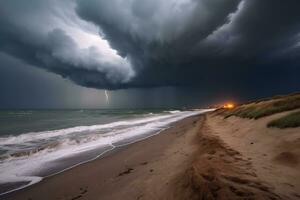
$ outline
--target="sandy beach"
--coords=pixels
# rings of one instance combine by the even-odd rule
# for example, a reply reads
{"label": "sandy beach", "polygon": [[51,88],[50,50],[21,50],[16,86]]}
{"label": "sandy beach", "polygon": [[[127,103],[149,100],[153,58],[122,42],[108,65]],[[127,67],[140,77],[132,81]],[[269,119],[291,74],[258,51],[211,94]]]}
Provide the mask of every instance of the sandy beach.
{"label": "sandy beach", "polygon": [[281,1],[277,0],[28,0],[0,0],[0,200],[300,200],[300,0]]}
{"label": "sandy beach", "polygon": [[[194,116],[175,123],[172,127],[155,136],[119,149],[97,160],[84,164],[62,173],[46,179],[37,184],[22,190],[6,195],[3,199],[17,200],[58,199],[63,200],[124,199],[262,199],[300,199],[300,172],[298,162],[299,154],[296,150],[300,140],[296,134],[289,137],[289,144],[283,144],[284,140],[277,135],[281,133],[277,129],[268,129],[263,125],[268,118],[255,121],[231,117],[226,119],[213,113],[204,115]],[[286,129],[295,134],[299,129]],[[290,156],[279,156],[283,154],[290,154]],[[295,149],[287,151],[287,147]]]}

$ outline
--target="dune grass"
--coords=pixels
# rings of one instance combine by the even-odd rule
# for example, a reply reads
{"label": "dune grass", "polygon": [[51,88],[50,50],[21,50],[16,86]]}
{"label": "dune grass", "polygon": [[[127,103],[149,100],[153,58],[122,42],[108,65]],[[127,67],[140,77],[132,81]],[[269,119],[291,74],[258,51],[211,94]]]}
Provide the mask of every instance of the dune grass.
{"label": "dune grass", "polygon": [[291,113],[278,119],[272,121],[267,124],[268,127],[286,128],[299,127],[300,127],[300,111],[292,113]]}
{"label": "dune grass", "polygon": [[225,118],[227,118],[231,116],[239,116],[237,117],[256,119],[278,113],[295,109],[300,108],[300,94],[298,93],[299,94],[294,94],[286,96],[276,96],[276,97],[253,102],[246,104],[241,105],[231,110],[227,110],[224,112],[225,116]]}

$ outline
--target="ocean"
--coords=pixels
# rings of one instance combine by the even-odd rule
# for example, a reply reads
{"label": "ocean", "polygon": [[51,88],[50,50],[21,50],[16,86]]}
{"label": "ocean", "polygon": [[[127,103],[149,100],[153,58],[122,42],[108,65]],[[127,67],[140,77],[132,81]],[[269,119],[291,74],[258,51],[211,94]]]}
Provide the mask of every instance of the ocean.
{"label": "ocean", "polygon": [[72,110],[4,110],[0,111],[0,193],[4,194],[8,192],[29,186],[40,181],[44,178],[61,172],[80,164],[93,160],[118,147],[127,145],[154,135],[169,127],[175,122],[182,119],[209,111],[204,109],[194,110],[145,109],[77,109]]}

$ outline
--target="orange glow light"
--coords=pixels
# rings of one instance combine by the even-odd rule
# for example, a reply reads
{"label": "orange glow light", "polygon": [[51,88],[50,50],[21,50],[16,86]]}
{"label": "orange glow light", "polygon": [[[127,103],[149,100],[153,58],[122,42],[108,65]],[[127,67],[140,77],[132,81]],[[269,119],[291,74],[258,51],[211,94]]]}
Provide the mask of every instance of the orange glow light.
{"label": "orange glow light", "polygon": [[235,107],[233,103],[228,103],[224,105],[223,108],[228,109],[233,109]]}

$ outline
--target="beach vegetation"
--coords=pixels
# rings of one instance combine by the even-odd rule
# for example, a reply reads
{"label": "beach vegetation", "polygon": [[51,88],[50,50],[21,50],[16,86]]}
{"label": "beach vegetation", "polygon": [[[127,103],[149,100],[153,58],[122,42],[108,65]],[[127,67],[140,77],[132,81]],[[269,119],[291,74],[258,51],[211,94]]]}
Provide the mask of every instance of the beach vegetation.
{"label": "beach vegetation", "polygon": [[284,116],[278,119],[273,120],[266,125],[269,127],[285,128],[300,127],[300,111],[297,111]]}
{"label": "beach vegetation", "polygon": [[238,106],[233,109],[229,110],[225,110],[223,114],[224,114],[225,118],[227,118],[231,116],[236,116],[244,118],[256,119],[267,116],[277,113],[293,110],[299,108],[300,108],[300,94],[298,93],[286,96],[277,96],[273,98],[265,99],[258,101],[252,102]]}

